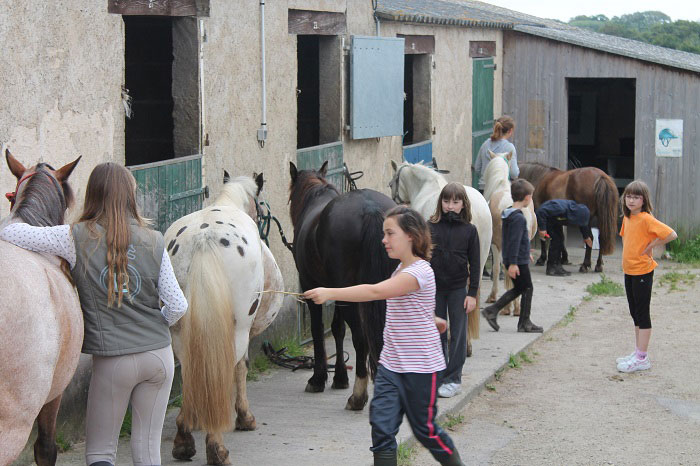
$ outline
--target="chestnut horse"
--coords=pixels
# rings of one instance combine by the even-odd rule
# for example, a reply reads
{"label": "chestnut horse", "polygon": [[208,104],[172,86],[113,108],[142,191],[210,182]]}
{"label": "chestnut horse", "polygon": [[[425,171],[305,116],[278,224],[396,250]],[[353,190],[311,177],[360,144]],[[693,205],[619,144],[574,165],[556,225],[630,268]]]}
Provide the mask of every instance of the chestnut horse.
{"label": "chestnut horse", "polygon": [[[56,418],[63,392],[71,380],[78,363],[83,337],[83,317],[77,294],[66,274],[62,260],[20,248],[0,240],[0,283],[3,289],[0,301],[0,418],[0,466],[12,463],[23,449],[30,435],[36,418],[38,426],[38,436],[34,445],[34,458],[38,466],[55,464],[57,455],[56,436]],[[11,172],[18,180],[16,192],[7,194],[12,204],[10,216],[0,224],[0,229],[9,223],[23,222],[36,226],[54,226],[64,223],[64,213],[74,198],[67,181],[80,158],[57,170],[42,162],[27,169],[6,150],[6,159]]]}
{"label": "chestnut horse", "polygon": [[[617,230],[617,221],[619,209],[619,195],[614,181],[603,171],[594,167],[586,167],[564,171],[538,163],[520,163],[520,177],[529,180],[535,187],[533,201],[536,208],[547,200],[556,199],[568,199],[587,206],[590,211],[591,222],[596,217],[599,231],[600,248],[595,272],[603,272],[603,255],[608,255],[614,252]],[[589,272],[591,267],[591,248],[586,246],[585,259],[579,270],[581,272]],[[537,263],[541,266],[546,261],[547,251],[544,241],[542,241],[542,253]]]}
{"label": "chestnut horse", "polygon": [[[290,161],[290,215],[294,230],[294,256],[302,291],[321,286],[330,287],[343,287],[366,283],[376,283],[388,278],[398,265],[398,261],[389,259],[382,242],[384,213],[397,204],[383,194],[369,189],[354,190],[341,195],[326,179],[327,161],[317,170],[298,170]],[[356,376],[352,394],[347,401],[346,410],[362,410],[368,399],[367,387],[368,383],[367,358],[369,354],[370,374],[374,375],[383,343],[383,331],[387,305],[383,300],[364,303],[337,303],[331,326],[336,345],[336,362],[332,388],[347,388],[349,382],[343,355],[343,343],[346,321],[351,330],[353,343],[356,353]],[[314,349],[314,372],[306,387],[306,392],[323,392],[328,377],[321,306],[308,300]]]}

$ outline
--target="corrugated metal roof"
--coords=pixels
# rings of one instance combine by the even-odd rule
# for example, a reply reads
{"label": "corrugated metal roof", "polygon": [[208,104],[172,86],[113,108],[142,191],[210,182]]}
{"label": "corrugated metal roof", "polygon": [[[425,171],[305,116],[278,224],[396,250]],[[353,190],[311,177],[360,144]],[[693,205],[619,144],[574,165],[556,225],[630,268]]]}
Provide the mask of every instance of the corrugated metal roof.
{"label": "corrugated metal roof", "polygon": [[657,46],[638,41],[599,33],[569,25],[556,20],[539,18],[479,1],[435,0],[378,0],[376,15],[381,19],[404,22],[473,27],[484,27],[504,29],[511,29],[528,34],[645,61],[696,72],[700,72],[700,55]]}

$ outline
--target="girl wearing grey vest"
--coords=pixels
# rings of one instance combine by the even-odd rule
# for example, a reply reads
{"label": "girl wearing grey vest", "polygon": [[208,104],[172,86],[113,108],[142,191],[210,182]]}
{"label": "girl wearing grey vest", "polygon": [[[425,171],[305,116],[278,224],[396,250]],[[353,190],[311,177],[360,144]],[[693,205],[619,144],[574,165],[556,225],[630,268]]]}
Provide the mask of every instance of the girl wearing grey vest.
{"label": "girl wearing grey vest", "polygon": [[136,183],[130,172],[122,166],[112,163],[103,163],[94,168],[88,181],[83,212],[76,224],[51,227],[35,227],[21,223],[11,224],[0,232],[0,238],[27,249],[59,256],[68,262],[80,299],[84,320],[84,339],[82,352],[93,355],[92,374],[88,396],[86,427],[86,464],[94,466],[114,465],[120,429],[128,404],[132,407],[132,427],[131,442],[132,460],[135,465],[159,465],[161,434],[174,372],[174,362],[169,329],[187,311],[187,302],[176,280],[164,243],[162,234],[147,227],[144,219],[138,213],[135,199]]}

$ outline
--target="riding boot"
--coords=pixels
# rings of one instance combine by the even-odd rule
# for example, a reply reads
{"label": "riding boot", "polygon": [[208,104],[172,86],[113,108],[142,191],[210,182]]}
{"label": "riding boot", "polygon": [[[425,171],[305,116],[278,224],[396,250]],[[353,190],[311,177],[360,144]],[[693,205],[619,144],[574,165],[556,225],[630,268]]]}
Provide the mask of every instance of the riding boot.
{"label": "riding boot", "polygon": [[397,450],[382,450],[380,451],[374,451],[374,466],[397,466]]}
{"label": "riding boot", "polygon": [[518,323],[517,330],[518,332],[531,333],[543,333],[543,328],[532,323],[530,319],[531,307],[533,291],[533,288],[529,288],[523,292],[521,299],[521,311]]}
{"label": "riding boot", "polygon": [[481,311],[482,315],[487,321],[492,328],[496,331],[498,331],[500,327],[497,322],[497,318],[500,309],[506,306],[510,302],[517,297],[517,291],[513,288],[504,293],[496,302],[486,307]]}
{"label": "riding boot", "polygon": [[463,462],[461,460],[459,453],[456,448],[453,448],[453,452],[451,456],[446,460],[441,462],[441,466],[465,466]]}
{"label": "riding boot", "polygon": [[563,268],[560,262],[548,261],[546,271],[546,275],[553,276],[570,276],[572,272],[569,272]]}

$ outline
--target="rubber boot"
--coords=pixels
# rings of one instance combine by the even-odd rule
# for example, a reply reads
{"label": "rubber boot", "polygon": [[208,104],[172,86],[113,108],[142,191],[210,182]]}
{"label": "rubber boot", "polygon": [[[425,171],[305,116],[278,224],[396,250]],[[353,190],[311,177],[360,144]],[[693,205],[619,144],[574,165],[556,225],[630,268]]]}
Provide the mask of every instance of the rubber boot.
{"label": "rubber boot", "polygon": [[529,333],[543,333],[543,328],[532,323],[530,319],[531,307],[533,291],[533,288],[529,288],[522,294],[521,301],[521,311],[518,323],[517,330],[518,332]]}
{"label": "rubber boot", "polygon": [[452,455],[446,460],[442,462],[441,463],[442,466],[465,466],[463,462],[461,460],[459,453],[455,447],[453,451]]}
{"label": "rubber boot", "polygon": [[546,275],[553,276],[570,276],[571,272],[566,271],[559,262],[547,262]]}
{"label": "rubber boot", "polygon": [[373,452],[374,456],[374,466],[397,466],[397,450],[382,450]]}

